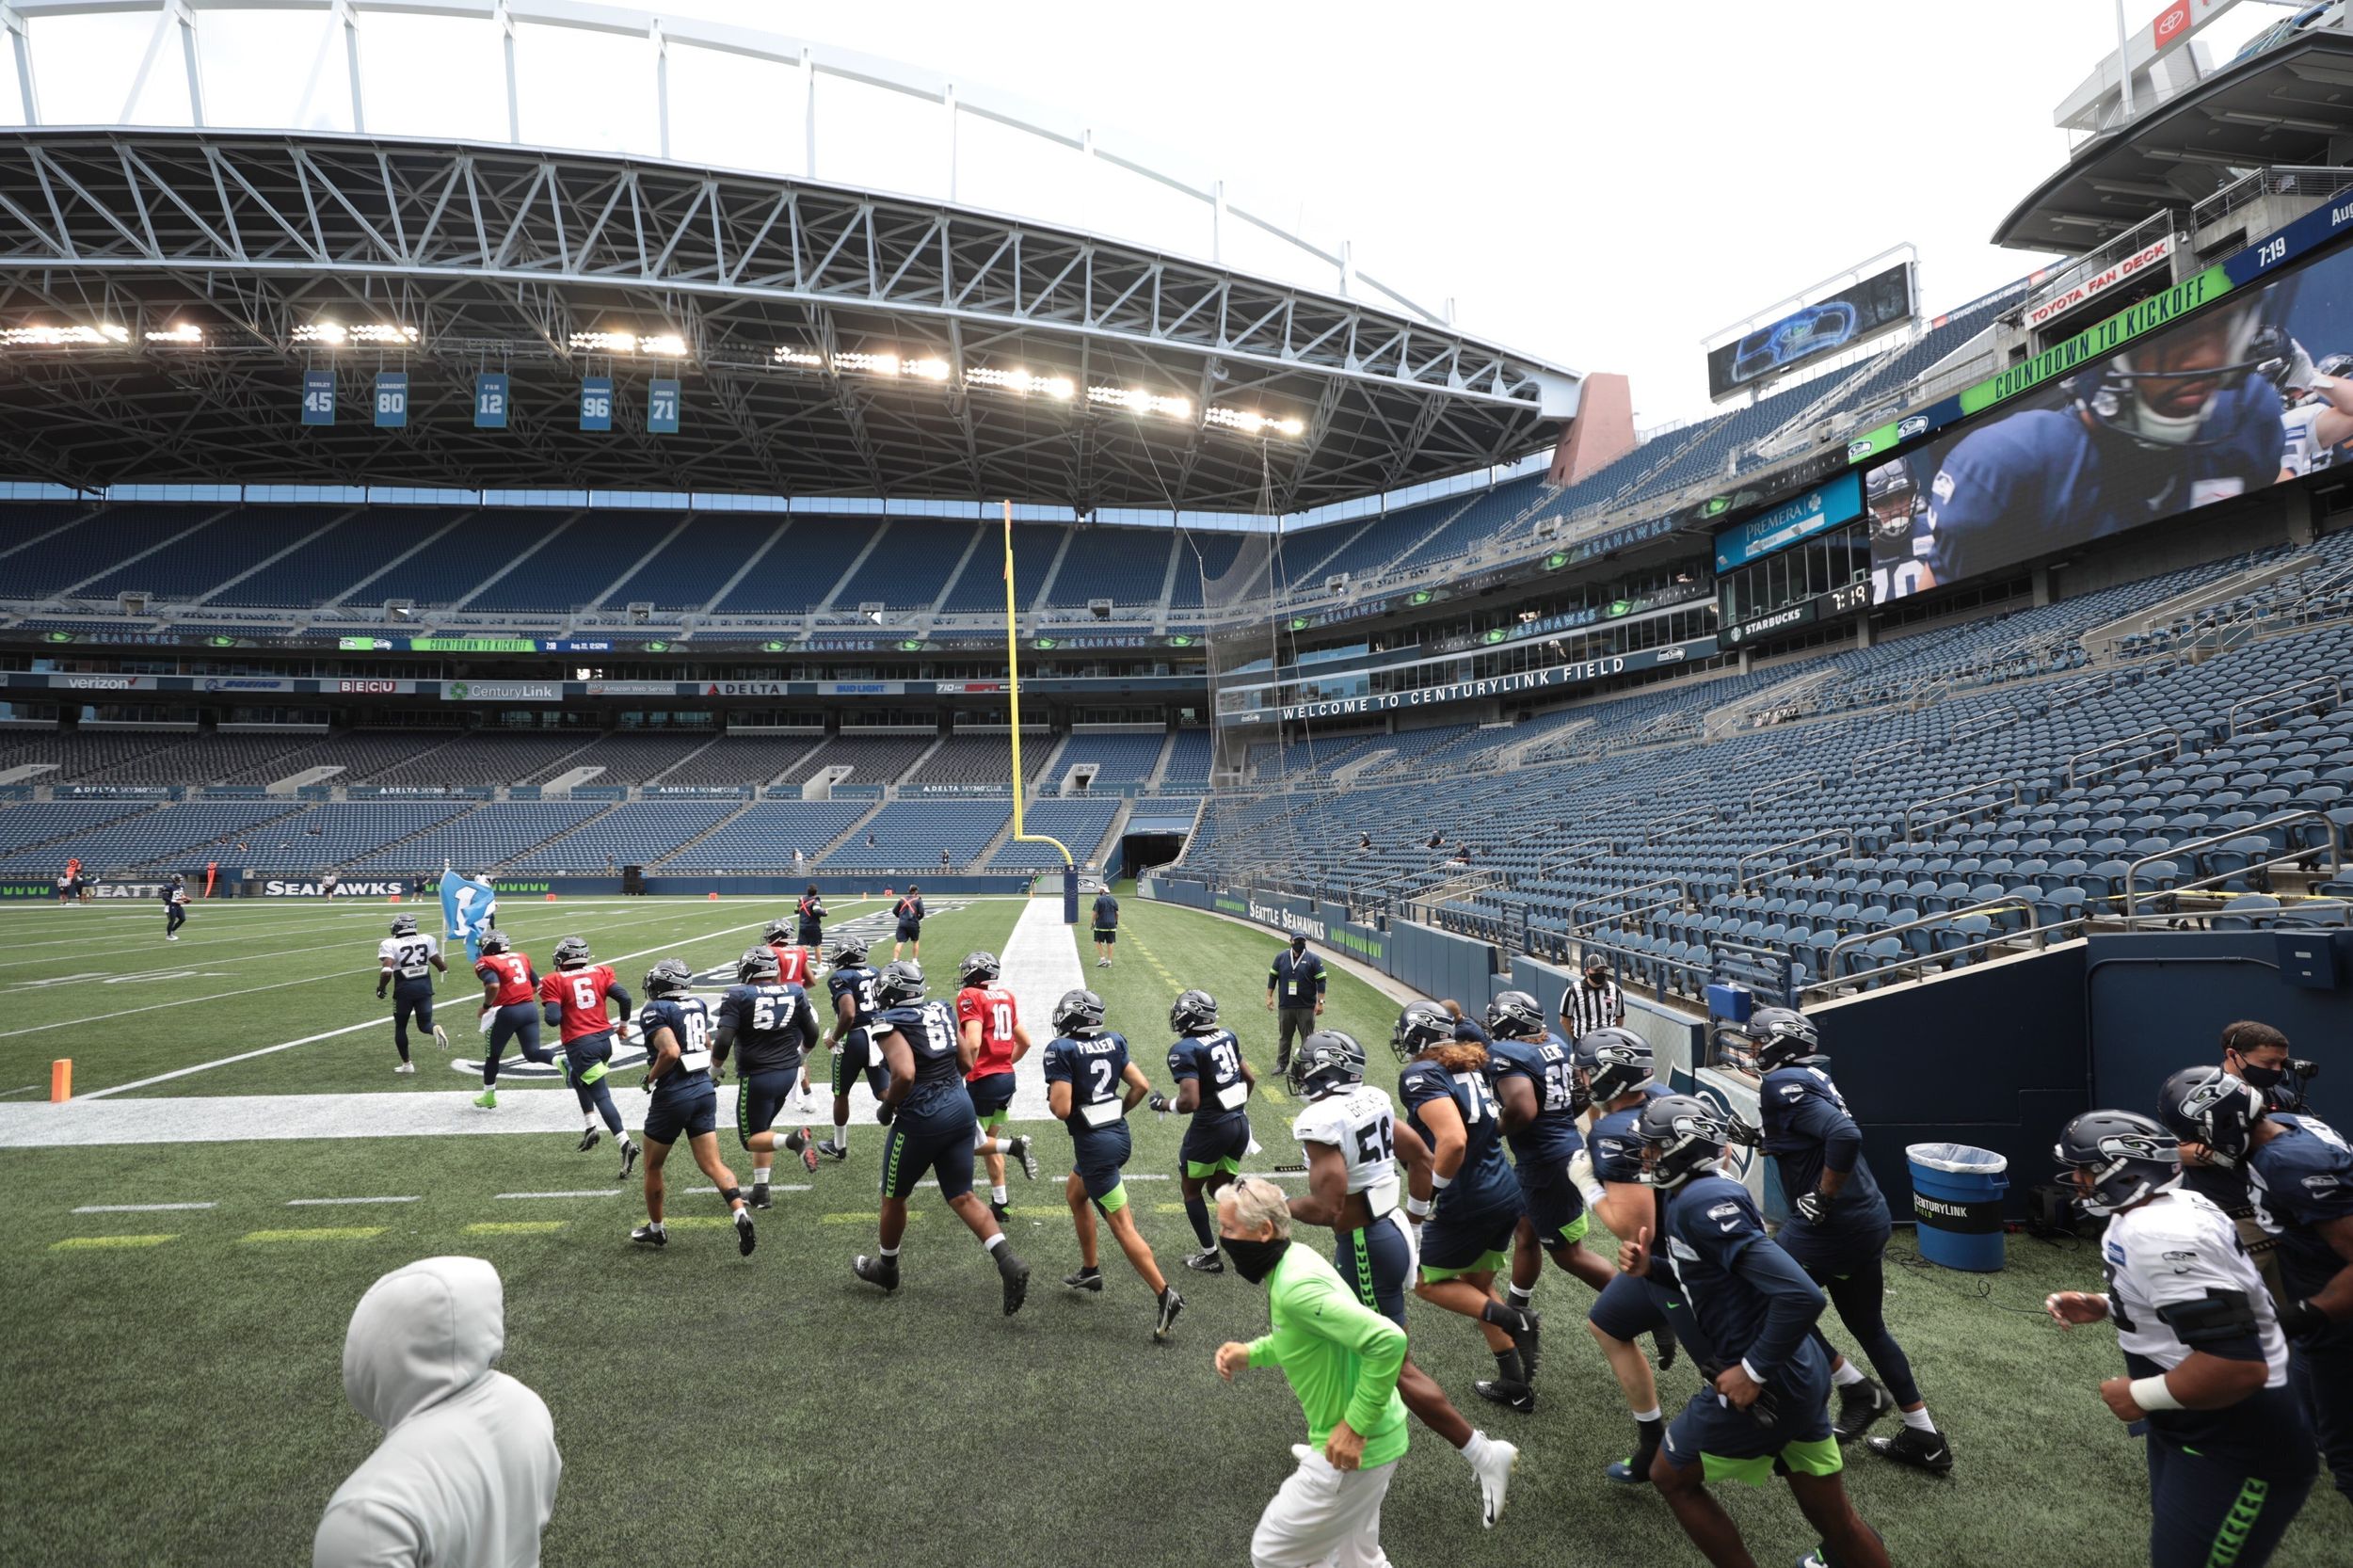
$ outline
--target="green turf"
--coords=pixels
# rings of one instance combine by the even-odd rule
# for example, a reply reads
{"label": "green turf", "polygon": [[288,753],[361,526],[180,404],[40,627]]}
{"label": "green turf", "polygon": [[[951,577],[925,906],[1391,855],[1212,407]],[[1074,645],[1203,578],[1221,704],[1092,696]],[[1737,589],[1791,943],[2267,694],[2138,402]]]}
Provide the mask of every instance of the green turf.
{"label": "green turf", "polygon": [[[747,1261],[722,1227],[681,1225],[663,1254],[630,1249],[638,1195],[501,1201],[499,1192],[605,1189],[615,1163],[557,1135],[0,1151],[15,1218],[0,1234],[0,1346],[15,1416],[0,1443],[17,1494],[0,1516],[0,1561],[90,1564],[300,1562],[323,1500],[375,1442],[340,1395],[339,1346],[352,1304],[377,1273],[424,1255],[458,1251],[493,1258],[506,1281],[509,1369],[548,1399],[567,1462],[546,1560],[572,1566],[881,1556],[914,1564],[1096,1561],[1112,1543],[1125,1568],[1235,1562],[1302,1427],[1277,1373],[1225,1385],[1209,1369],[1214,1345],[1263,1327],[1263,1295],[1233,1276],[1196,1278],[1176,1266],[1191,1241],[1173,1181],[1131,1181],[1144,1231],[1191,1303],[1170,1348],[1149,1343],[1149,1297],[1112,1249],[1103,1296],[1068,1297],[1056,1282],[1078,1259],[1059,1185],[1067,1135],[1046,1124],[1042,1179],[1014,1182],[1014,1242],[1036,1270],[1031,1306],[1006,1321],[984,1256],[935,1195],[918,1194],[899,1295],[885,1300],[849,1276],[850,1257],[870,1247],[878,1128],[853,1128],[853,1158],[779,1196]],[[2105,1328],[2061,1334],[2035,1310],[2047,1289],[2098,1287],[2097,1253],[2014,1239],[2009,1272],[1986,1278],[1894,1267],[1889,1316],[1961,1460],[1954,1479],[1933,1481],[1856,1455],[1850,1490],[1903,1565],[2135,1561],[2147,1530],[2140,1453],[2097,1400],[2096,1384],[2121,1365]],[[1630,1435],[1613,1383],[1578,1328],[1588,1293],[1555,1272],[1538,1296],[1552,1323],[1539,1410],[1529,1417],[1479,1406],[1468,1386],[1490,1367],[1470,1326],[1415,1304],[1415,1352],[1481,1425],[1524,1448],[1504,1527],[1482,1533],[1466,1469],[1418,1428],[1384,1517],[1386,1544],[1399,1562],[1697,1562],[1654,1496],[1607,1488],[1598,1474]],[[1082,969],[1162,1087],[1165,1007],[1180,981],[1216,989],[1262,1076],[1272,1068],[1273,1018],[1259,1010],[1272,934],[1128,900],[1116,968]],[[119,1045],[155,1071],[368,1017],[365,965],[330,953],[344,984],[179,1008]],[[180,1080],[193,1094],[312,1090],[346,1080],[339,1052],[369,1064],[344,1086],[398,1093],[435,1079],[392,1080],[388,1041],[370,1032]],[[124,953],[97,932],[52,950],[28,949],[85,912],[20,922],[0,923],[0,959],[61,954],[0,975],[151,968],[152,931]],[[1760,1562],[1790,1562],[1812,1543],[1785,1492],[1729,1496]],[[926,966],[942,983],[967,947],[1003,942],[1016,906],[983,904],[927,923]],[[2274,1561],[2291,1568],[2343,1562],[2353,1511],[2322,1487]],[[694,936],[750,912],[685,903],[642,905],[648,923],[595,938],[613,953]],[[1327,1020],[1360,1032],[1385,1082],[1390,1006],[1354,979],[1336,977]],[[1172,1172],[1183,1124],[1138,1114],[1132,1176]],[[1295,1158],[1285,1104],[1253,1106],[1265,1165]],[[593,919],[557,907],[507,920],[533,950]],[[716,1221],[717,1204],[679,1154],[672,1214]],[[106,1010],[31,991],[10,1027]],[[212,1209],[74,1215],[76,1205],[211,1201]],[[268,928],[282,948],[345,912],[310,909]],[[413,1204],[288,1207],[294,1197],[409,1196]],[[699,965],[743,945],[741,930],[681,949]],[[374,921],[352,926],[356,960],[374,952]],[[159,1237],[135,1246],[59,1246],[62,1241]],[[1661,1381],[1672,1402],[1692,1386],[1681,1368]],[[112,1025],[51,1032],[110,1041]]]}

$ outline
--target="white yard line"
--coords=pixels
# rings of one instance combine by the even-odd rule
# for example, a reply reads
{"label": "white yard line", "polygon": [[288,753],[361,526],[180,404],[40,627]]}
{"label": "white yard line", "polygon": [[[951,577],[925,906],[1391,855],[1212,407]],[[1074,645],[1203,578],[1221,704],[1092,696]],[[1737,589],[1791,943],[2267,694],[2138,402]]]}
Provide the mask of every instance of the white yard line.
{"label": "white yard line", "polygon": [[155,1212],[185,1210],[204,1210],[217,1208],[217,1203],[210,1201],[195,1202],[115,1205],[92,1205],[77,1207],[71,1211],[76,1214]]}
{"label": "white yard line", "polygon": [[545,1192],[516,1192],[496,1193],[495,1198],[499,1200],[537,1200],[600,1198],[616,1196],[630,1189],[617,1184],[608,1189]]}
{"label": "white yard line", "polygon": [[421,1200],[415,1195],[379,1196],[305,1198],[287,1200],[287,1207],[318,1207],[410,1203]]}

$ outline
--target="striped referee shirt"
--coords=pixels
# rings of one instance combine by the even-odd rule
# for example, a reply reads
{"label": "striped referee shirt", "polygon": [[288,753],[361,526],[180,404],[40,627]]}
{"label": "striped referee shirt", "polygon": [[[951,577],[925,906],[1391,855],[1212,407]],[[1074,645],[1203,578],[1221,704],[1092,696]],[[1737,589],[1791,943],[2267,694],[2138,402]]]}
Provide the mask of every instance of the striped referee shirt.
{"label": "striped referee shirt", "polygon": [[1565,990],[1559,1012],[1567,1024],[1571,1042],[1599,1029],[1622,1024],[1624,1016],[1623,996],[1619,985],[1613,979],[1597,987],[1589,984],[1580,977],[1571,981]]}

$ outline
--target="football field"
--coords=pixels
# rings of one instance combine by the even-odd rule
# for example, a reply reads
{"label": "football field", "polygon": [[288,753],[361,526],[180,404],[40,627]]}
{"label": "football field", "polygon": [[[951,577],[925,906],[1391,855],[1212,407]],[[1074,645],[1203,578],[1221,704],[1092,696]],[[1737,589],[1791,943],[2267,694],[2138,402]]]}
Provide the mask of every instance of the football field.
{"label": "football field", "polygon": [[[1273,1370],[1221,1383],[1210,1352],[1266,1325],[1260,1289],[1180,1267],[1193,1244],[1174,1177],[1182,1121],[1138,1111],[1128,1188],[1144,1232],[1188,1304],[1170,1346],[1151,1342],[1152,1298],[1105,1237],[1105,1291],[1078,1296],[1058,1283],[1079,1261],[1062,1187],[1068,1136],[1033,1109],[1045,1167],[1034,1184],[1012,1171],[1012,1243],[1034,1270],[1027,1308],[1002,1319],[995,1269],[935,1193],[918,1192],[895,1297],[854,1280],[851,1257],[872,1247],[880,1132],[860,1092],[848,1160],[807,1173],[788,1155],[748,1260],[682,1148],[671,1160],[670,1246],[633,1249],[641,1192],[616,1183],[612,1144],[581,1154],[573,1096],[547,1077],[503,1076],[498,1111],[476,1111],[474,986],[460,952],[440,987],[453,1049],[417,1043],[418,1072],[395,1077],[388,1008],[373,993],[389,905],[252,903],[197,907],[181,941],[165,945],[156,908],[0,909],[0,1161],[10,1208],[0,1233],[0,1347],[11,1416],[0,1443],[15,1498],[0,1515],[0,1560],[24,1564],[301,1563],[325,1499],[378,1439],[343,1400],[339,1355],[351,1307],[377,1274],[435,1253],[487,1256],[504,1276],[508,1370],[547,1400],[566,1464],[545,1559],[568,1567],[884,1559],[914,1568],[1004,1563],[1172,1568],[1246,1561],[1250,1528],[1304,1432],[1296,1403]],[[2136,1561],[2148,1529],[2141,1455],[2095,1394],[2121,1362],[2105,1327],[2061,1334],[2039,1311],[2045,1291],[2100,1287],[2096,1248],[2012,1238],[2008,1272],[1981,1278],[1921,1267],[1899,1231],[1888,1310],[1960,1464],[1938,1480],[1849,1451],[1856,1501],[1903,1565]],[[1547,1350],[1532,1416],[1481,1405],[1470,1384],[1493,1367],[1471,1325],[1415,1303],[1414,1352],[1478,1425],[1523,1449],[1507,1517],[1486,1533],[1467,1466],[1418,1426],[1385,1512],[1385,1543],[1399,1564],[1698,1562],[1656,1496],[1601,1480],[1632,1435],[1616,1386],[1581,1328],[1589,1292],[1555,1271],[1539,1289]],[[1007,966],[1041,1047],[1057,974],[1096,987],[1157,1087],[1168,1089],[1166,1007],[1186,984],[1214,991],[1262,1079],[1252,1110],[1263,1173],[1297,1159],[1262,994],[1275,934],[1127,897],[1116,967],[1098,970],[1083,926]],[[500,922],[541,967],[559,936],[583,935],[633,992],[657,957],[683,955],[699,973],[727,968],[780,906],[746,900],[516,903]],[[923,936],[934,996],[950,997],[963,952],[1013,946],[1021,900],[937,901]],[[1721,1489],[1761,1563],[1792,1562],[1814,1543],[1785,1490]],[[1367,1043],[1374,1083],[1395,1086],[1387,1039],[1397,1002],[1336,969],[1326,1020]],[[2345,1562],[2353,1510],[2323,1483],[2274,1561],[2304,1568]],[[76,1105],[46,1105],[50,1061],[72,1058]],[[741,1179],[750,1168],[728,1126],[732,1088],[722,1101],[721,1153]],[[634,1128],[646,1100],[623,1066],[614,1095]],[[880,902],[842,902],[827,930],[882,916]],[[1660,1379],[1670,1412],[1695,1385],[1687,1363]],[[1023,1107],[1042,1106],[1035,1056],[1023,1064]]]}

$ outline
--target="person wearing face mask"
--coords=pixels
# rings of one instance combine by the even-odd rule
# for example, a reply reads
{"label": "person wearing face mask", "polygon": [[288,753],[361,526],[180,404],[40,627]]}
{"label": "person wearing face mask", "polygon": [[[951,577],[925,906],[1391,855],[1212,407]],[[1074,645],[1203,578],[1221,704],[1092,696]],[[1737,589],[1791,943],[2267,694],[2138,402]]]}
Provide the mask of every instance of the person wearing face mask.
{"label": "person wearing face mask", "polygon": [[1332,1266],[1311,1248],[1292,1245],[1288,1196],[1271,1181],[1253,1177],[1235,1183],[1219,1195],[1219,1220],[1224,1247],[1241,1278],[1269,1287],[1271,1332],[1248,1343],[1228,1340],[1215,1353],[1216,1369],[1229,1383],[1247,1368],[1281,1368],[1308,1422],[1310,1443],[1292,1446],[1299,1464],[1266,1506],[1251,1538],[1252,1568],[1300,1568],[1339,1561],[1354,1568],[1387,1568],[1379,1541],[1380,1509],[1409,1440],[1405,1409],[1396,1387],[1407,1352],[1406,1334],[1391,1320],[1355,1299]]}
{"label": "person wearing face mask", "polygon": [[503,1286],[495,1267],[480,1258],[438,1256],[382,1275],[365,1293],[351,1318],[343,1355],[343,1381],[347,1399],[358,1413],[385,1431],[384,1440],[331,1496],[314,1535],[313,1568],[532,1568],[540,1561],[540,1536],[552,1513],[562,1468],[548,1407],[531,1388],[494,1368],[504,1343]]}
{"label": "person wearing face mask", "polygon": [[2319,1074],[2318,1063],[2291,1058],[2289,1041],[2280,1030],[2259,1021],[2243,1020],[2227,1025],[2222,1034],[2223,1070],[2262,1093],[2272,1111],[2296,1112],[2307,1110],[2305,1093],[2311,1080]]}
{"label": "person wearing face mask", "polygon": [[1324,1006],[1326,977],[1321,960],[1307,951],[1307,937],[1303,934],[1294,934],[1287,950],[1279,952],[1271,965],[1267,991],[1267,1009],[1278,1012],[1279,1039],[1275,1071],[1279,1074],[1288,1072],[1294,1041],[1313,1033]]}

